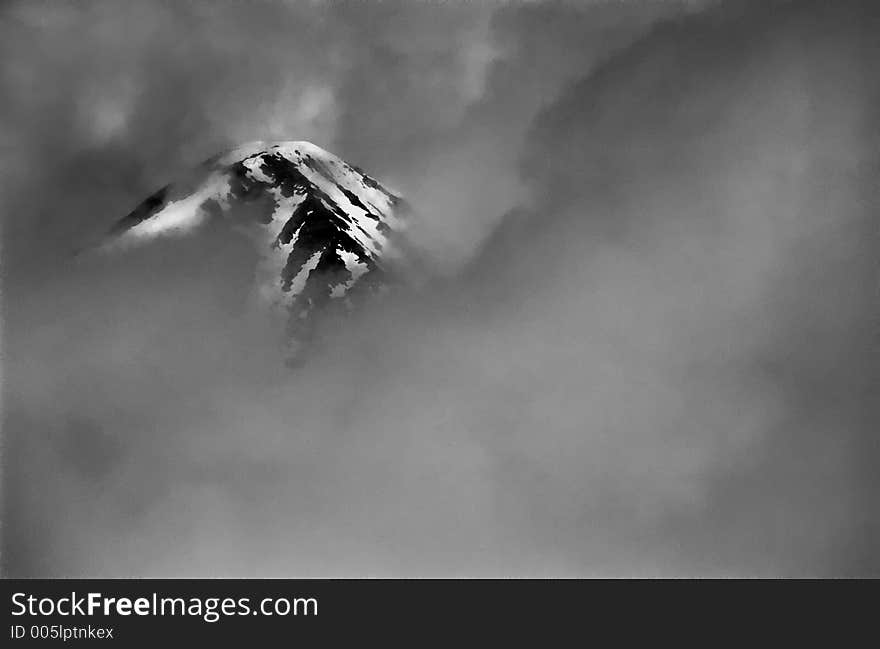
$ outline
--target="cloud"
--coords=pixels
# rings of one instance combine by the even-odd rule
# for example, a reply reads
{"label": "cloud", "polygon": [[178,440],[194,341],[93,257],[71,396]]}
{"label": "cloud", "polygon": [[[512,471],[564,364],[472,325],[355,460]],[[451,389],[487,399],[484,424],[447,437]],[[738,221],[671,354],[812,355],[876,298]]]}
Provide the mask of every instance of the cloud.
{"label": "cloud", "polygon": [[[5,569],[15,575],[447,576],[452,575],[850,575],[877,571],[873,432],[876,428],[876,172],[876,13],[857,3],[728,3],[702,12],[671,5],[539,5],[479,6],[332,5],[330,10],[269,4],[260,10],[200,5],[43,11],[15,4],[6,19],[43,38],[3,66],[3,88],[17,133],[4,133],[18,170],[3,196],[4,210],[17,215],[4,232],[5,273]],[[312,139],[401,187],[426,218],[421,240],[443,272],[429,291],[397,295],[346,321],[325,322],[320,352],[292,374],[277,362],[276,324],[247,307],[254,253],[218,232],[71,266],[66,248],[226,142],[267,127],[313,130]],[[28,97],[23,83],[52,71],[58,80]],[[73,25],[88,32],[79,45],[57,37]]]}

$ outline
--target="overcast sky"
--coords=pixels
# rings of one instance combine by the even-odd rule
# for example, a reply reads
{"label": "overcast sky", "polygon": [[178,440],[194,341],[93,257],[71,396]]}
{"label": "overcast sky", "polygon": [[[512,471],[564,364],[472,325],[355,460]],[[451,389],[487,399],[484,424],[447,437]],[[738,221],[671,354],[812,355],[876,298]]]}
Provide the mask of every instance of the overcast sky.
{"label": "overcast sky", "polygon": [[[869,2],[646,2],[350,2],[12,2],[0,7],[0,208],[3,218],[4,571],[15,576],[814,576],[879,574],[878,551],[878,229],[880,12]],[[270,324],[245,306],[256,259],[240,242],[209,237],[151,248],[118,258],[74,262],[72,255],[145,197],[224,147],[252,139],[306,139],[326,148],[403,193],[418,215],[415,235],[436,278],[420,292],[402,294],[326,330],[322,352],[293,373],[280,363]]]}

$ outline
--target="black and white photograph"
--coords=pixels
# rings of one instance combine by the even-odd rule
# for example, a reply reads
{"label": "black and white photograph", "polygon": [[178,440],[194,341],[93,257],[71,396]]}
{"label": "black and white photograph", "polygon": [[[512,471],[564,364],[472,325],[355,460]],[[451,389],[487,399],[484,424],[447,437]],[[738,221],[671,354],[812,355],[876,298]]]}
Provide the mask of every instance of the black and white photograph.
{"label": "black and white photograph", "polygon": [[10,0],[0,3],[0,479],[0,575],[7,579],[714,580],[877,578],[880,569],[880,1],[846,0]]}

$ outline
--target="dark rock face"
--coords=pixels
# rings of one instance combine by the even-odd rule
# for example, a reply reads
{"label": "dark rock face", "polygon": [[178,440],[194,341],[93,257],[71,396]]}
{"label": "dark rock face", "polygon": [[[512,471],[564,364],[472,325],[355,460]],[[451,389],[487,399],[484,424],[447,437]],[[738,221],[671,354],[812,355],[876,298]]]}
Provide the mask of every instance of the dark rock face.
{"label": "dark rock face", "polygon": [[401,198],[356,168],[308,142],[254,143],[244,145],[206,161],[190,181],[172,184],[154,193],[113,227],[103,247],[110,249],[137,245],[170,236],[192,236],[205,223],[228,221],[239,231],[244,230],[257,245],[260,262],[257,269],[256,288],[261,298],[272,306],[287,309],[290,337],[296,347],[308,336],[316,314],[337,309],[348,310],[367,296],[382,292],[399,280],[398,268],[405,260],[405,236],[407,209]]}

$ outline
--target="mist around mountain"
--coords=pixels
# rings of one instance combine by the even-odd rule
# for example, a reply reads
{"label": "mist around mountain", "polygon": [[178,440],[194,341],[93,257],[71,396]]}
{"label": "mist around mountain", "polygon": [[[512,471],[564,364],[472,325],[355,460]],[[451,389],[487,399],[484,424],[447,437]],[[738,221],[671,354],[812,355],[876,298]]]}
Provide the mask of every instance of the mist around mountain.
{"label": "mist around mountain", "polygon": [[[0,8],[0,113],[3,232],[3,571],[14,576],[393,577],[510,576],[863,576],[880,574],[878,297],[877,292],[880,101],[880,5],[865,0],[536,3],[95,3],[88,12],[67,3],[7,3]],[[71,263],[71,252],[167,183],[182,183],[212,153],[255,138],[275,143],[293,137],[315,141],[406,197],[416,213],[405,232],[441,271],[423,290],[396,289],[319,324],[324,344],[292,372],[277,360],[286,322],[259,300],[258,269],[274,239],[264,217],[277,201],[234,202],[252,220],[210,208],[192,236],[164,236]]]}
{"label": "mist around mountain", "polygon": [[188,177],[157,190],[115,224],[97,248],[100,253],[119,255],[136,246],[161,245],[170,238],[198,237],[207,229],[221,230],[231,237],[244,237],[253,245],[257,258],[252,299],[266,308],[285,312],[287,320],[285,345],[289,354],[298,354],[312,334],[314,316],[348,312],[367,299],[387,292],[393,285],[409,283],[408,269],[415,273],[414,249],[405,241],[410,208],[400,197],[360,170],[317,146],[303,140],[273,143],[251,142],[217,155],[190,172]]}

